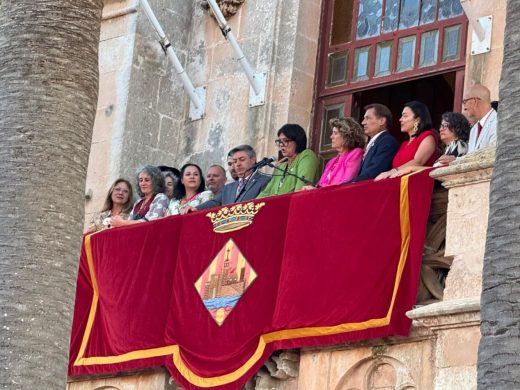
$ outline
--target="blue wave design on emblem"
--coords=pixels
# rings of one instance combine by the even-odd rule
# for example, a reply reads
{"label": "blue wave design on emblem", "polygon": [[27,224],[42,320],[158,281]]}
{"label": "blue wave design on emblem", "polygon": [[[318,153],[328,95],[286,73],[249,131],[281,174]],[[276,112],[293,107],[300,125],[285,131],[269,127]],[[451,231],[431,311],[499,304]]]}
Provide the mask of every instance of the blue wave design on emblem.
{"label": "blue wave design on emblem", "polygon": [[203,302],[205,306],[208,310],[213,310],[221,308],[230,307],[234,307],[238,301],[241,297],[241,295],[237,295],[235,296],[231,296],[218,298],[214,298],[203,300]]}

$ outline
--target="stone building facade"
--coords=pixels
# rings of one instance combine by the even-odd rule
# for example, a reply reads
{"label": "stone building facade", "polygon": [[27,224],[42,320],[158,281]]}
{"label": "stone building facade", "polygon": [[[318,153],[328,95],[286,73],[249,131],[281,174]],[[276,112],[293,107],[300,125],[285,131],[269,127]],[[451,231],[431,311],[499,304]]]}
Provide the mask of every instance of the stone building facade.
{"label": "stone building facade", "polygon": [[[151,26],[141,9],[138,0],[106,0],[103,15],[100,50],[100,92],[86,187],[86,218],[102,206],[108,186],[119,176],[133,179],[136,168],[145,163],[179,166],[189,161],[201,165],[203,169],[214,163],[225,165],[227,151],[238,143],[248,143],[254,146],[260,156],[272,155],[276,150],[273,140],[279,127],[288,122],[298,123],[307,130],[314,146],[319,144],[319,126],[318,79],[320,75],[320,41],[323,30],[325,0],[247,0],[236,6],[236,14],[228,17],[229,23],[254,71],[268,73],[264,105],[248,107],[249,84],[215,21],[199,1],[167,0],[149,1],[194,85],[206,87],[205,117],[201,120],[189,121],[189,100],[172,66],[168,63]],[[479,305],[488,208],[489,181],[494,161],[494,150],[486,150],[449,167],[437,170],[433,174],[448,190],[448,201],[445,254],[455,257],[446,284],[443,301],[415,309],[408,314],[415,321],[409,338],[403,339],[375,340],[364,343],[282,353],[268,362],[254,382],[257,389],[436,389],[476,389],[476,362],[479,337]],[[489,50],[482,54],[472,54],[472,20],[468,25],[459,95],[468,84],[481,83],[489,87],[493,99],[497,100],[502,59],[506,1],[469,0],[474,17],[492,16],[493,23]],[[160,389],[173,388],[164,372],[151,371],[129,376],[70,383],[70,389],[126,388],[131,389]]]}
{"label": "stone building facade", "polygon": [[111,182],[120,176],[132,178],[137,167],[146,163],[179,166],[189,161],[197,163],[204,169],[215,163],[225,165],[228,150],[240,143],[250,143],[261,157],[275,153],[274,137],[278,128],[288,122],[299,123],[306,129],[310,128],[319,23],[320,1],[245,1],[236,14],[229,19],[230,26],[255,72],[268,72],[265,105],[248,108],[249,83],[240,66],[234,58],[232,48],[225,40],[216,22],[198,1],[149,1],[195,87],[206,87],[206,101],[205,118],[195,121],[189,121],[189,100],[174,69],[168,62],[157,40],[154,30],[139,6],[138,0],[108,0],[104,8],[100,51],[100,93],[86,188],[89,199],[86,204],[87,217],[100,208]]}

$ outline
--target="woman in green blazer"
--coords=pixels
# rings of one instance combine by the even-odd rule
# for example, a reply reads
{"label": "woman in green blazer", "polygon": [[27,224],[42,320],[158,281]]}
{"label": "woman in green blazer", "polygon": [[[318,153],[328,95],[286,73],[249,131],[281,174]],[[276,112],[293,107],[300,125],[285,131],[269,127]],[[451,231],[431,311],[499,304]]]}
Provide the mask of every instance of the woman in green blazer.
{"label": "woman in green blazer", "polygon": [[[278,137],[275,141],[283,157],[281,161],[283,161],[273,173],[273,177],[265,189],[259,194],[257,198],[279,195],[297,191],[310,182],[314,183],[317,179],[318,173],[318,159],[315,153],[311,150],[307,148],[307,137],[303,128],[296,124],[286,124],[279,129],[277,133]],[[289,173],[291,173],[304,179],[305,181],[297,178]]]}

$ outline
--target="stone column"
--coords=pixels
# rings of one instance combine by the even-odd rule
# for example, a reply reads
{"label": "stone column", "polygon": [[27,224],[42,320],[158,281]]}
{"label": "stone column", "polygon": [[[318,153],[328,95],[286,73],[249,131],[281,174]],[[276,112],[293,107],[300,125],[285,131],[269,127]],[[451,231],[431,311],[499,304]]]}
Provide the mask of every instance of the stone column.
{"label": "stone column", "polygon": [[432,172],[431,176],[440,181],[449,191],[446,237],[446,255],[455,256],[447,278],[443,301],[416,309],[407,313],[414,321],[414,326],[426,328],[434,334],[435,338],[434,362],[435,374],[433,389],[450,389],[455,388],[472,389],[476,388],[476,370],[478,347],[480,336],[480,299],[482,279],[482,272],[489,208],[489,186],[495,158],[495,148],[488,148],[459,159],[447,167],[440,168]]}

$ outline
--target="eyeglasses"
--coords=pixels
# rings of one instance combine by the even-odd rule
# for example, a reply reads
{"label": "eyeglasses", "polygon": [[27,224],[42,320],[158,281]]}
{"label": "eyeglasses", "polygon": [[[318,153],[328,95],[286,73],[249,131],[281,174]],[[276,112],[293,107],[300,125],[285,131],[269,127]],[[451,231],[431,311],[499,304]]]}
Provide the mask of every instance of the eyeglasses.
{"label": "eyeglasses", "polygon": [[284,146],[288,146],[287,145],[294,140],[287,138],[283,139],[276,139],[275,142],[276,146],[280,147]]}
{"label": "eyeglasses", "polygon": [[450,128],[450,124],[448,123],[441,123],[440,128],[443,129],[448,129]]}
{"label": "eyeglasses", "polygon": [[466,98],[462,100],[462,104],[465,104],[463,105],[467,104],[467,102],[473,99],[478,100],[480,99],[477,97],[469,97],[467,98]]}

